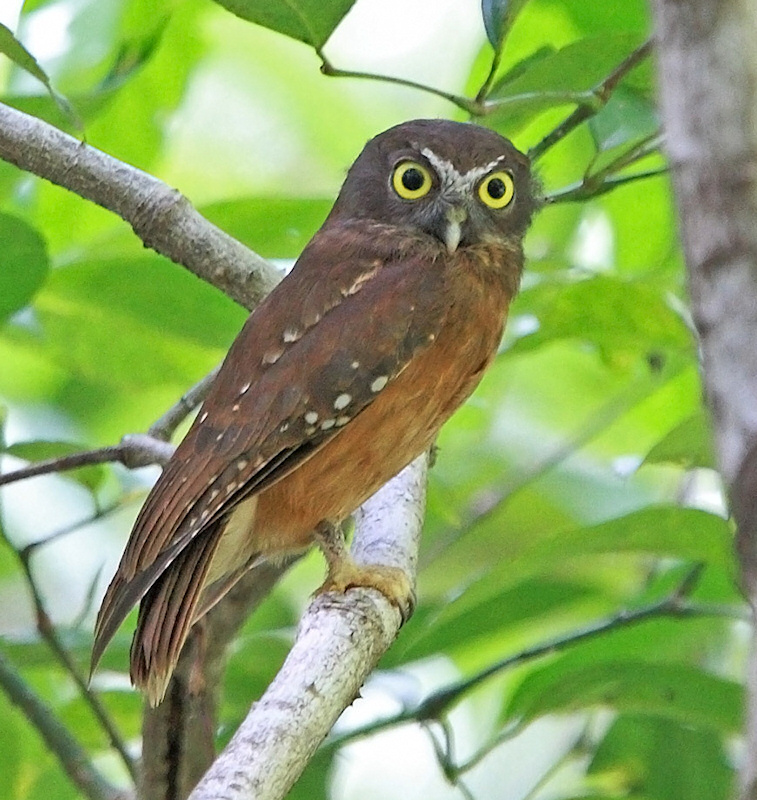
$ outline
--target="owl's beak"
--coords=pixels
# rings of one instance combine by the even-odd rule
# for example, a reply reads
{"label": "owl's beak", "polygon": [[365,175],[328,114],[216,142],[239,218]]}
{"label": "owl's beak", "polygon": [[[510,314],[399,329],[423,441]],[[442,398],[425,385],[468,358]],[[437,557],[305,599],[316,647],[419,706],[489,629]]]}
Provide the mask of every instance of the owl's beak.
{"label": "owl's beak", "polygon": [[446,212],[445,217],[446,223],[444,231],[444,241],[449,254],[455,253],[462,237],[462,226],[468,216],[467,210],[464,207],[455,205],[450,207]]}

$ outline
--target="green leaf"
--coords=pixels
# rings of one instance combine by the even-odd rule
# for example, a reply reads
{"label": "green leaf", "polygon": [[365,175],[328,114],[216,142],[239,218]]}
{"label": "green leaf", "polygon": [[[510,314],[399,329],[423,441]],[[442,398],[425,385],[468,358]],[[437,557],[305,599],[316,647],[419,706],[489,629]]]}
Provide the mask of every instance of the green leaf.
{"label": "green leaf", "polygon": [[44,71],[31,53],[16,39],[11,30],[0,22],[0,53],[4,54],[20,67],[32,75],[44,84],[47,89],[52,93],[52,89],[48,75]]}
{"label": "green leaf", "polygon": [[528,0],[482,0],[482,15],[487,37],[495,50],[500,48],[517,15]]}
{"label": "green leaf", "polygon": [[203,215],[226,232],[267,258],[296,258],[325,219],[333,203],[333,199],[291,198],[248,198],[216,203],[199,209]]}
{"label": "green leaf", "polygon": [[484,647],[497,635],[524,625],[537,625],[554,614],[563,614],[577,603],[595,598],[597,594],[594,588],[557,580],[530,579],[487,597],[472,605],[464,602],[465,594],[445,605],[438,614],[421,626],[415,625],[406,633],[396,649],[405,657],[416,659],[442,652],[449,653],[468,647],[475,647],[478,641]]}
{"label": "green leaf", "polygon": [[589,128],[597,150],[603,152],[648,137],[660,127],[659,118],[652,100],[636,92],[622,86],[614,91],[607,104],[594,116],[589,121]]}
{"label": "green leaf", "polygon": [[335,29],[353,5],[356,0],[332,0],[328,2],[321,0],[215,0],[221,5],[239,17],[303,42],[319,49],[324,45]]}
{"label": "green leaf", "polygon": [[609,75],[630,53],[640,42],[641,36],[623,33],[584,38],[531,63],[527,69],[515,78],[504,82],[500,80],[492,90],[489,100],[497,104],[485,121],[497,129],[511,130],[533,119],[534,115],[553,107],[593,101],[589,93]]}
{"label": "green leaf", "polygon": [[[15,443],[7,447],[3,451],[18,458],[31,462],[38,462],[70,455],[89,449],[86,446],[64,441],[52,441],[36,440]],[[94,492],[102,483],[106,476],[106,469],[104,465],[89,465],[65,472],[61,474],[72,478]]]}
{"label": "green leaf", "polygon": [[48,274],[49,264],[45,241],[37,231],[21,219],[5,214],[0,214],[0,240],[2,247],[0,254],[0,322],[27,305],[36,292],[43,284]]}
{"label": "green leaf", "polygon": [[78,120],[74,111],[66,99],[56,92],[53,88],[49,77],[34,57],[21,43],[6,26],[0,23],[0,53],[4,54],[13,62],[39,80],[46,88],[48,92],[58,106],[74,124],[79,125]]}
{"label": "green leaf", "polygon": [[690,726],[735,734],[741,730],[744,694],[742,686],[686,664],[661,664],[635,660],[604,661],[597,663],[578,663],[569,655],[554,660],[544,667],[531,672],[514,692],[507,706],[505,719],[529,721],[550,713],[564,713],[593,708],[608,708],[668,718]]}
{"label": "green leaf", "polygon": [[613,788],[612,798],[630,797],[648,800],[725,800],[733,795],[734,771],[720,735],[710,730],[694,729],[669,719],[638,715],[623,715],[614,721],[596,751],[587,772],[592,785]]}
{"label": "green leaf", "polygon": [[674,428],[648,452],[641,465],[666,463],[678,465],[685,469],[689,469],[697,467],[716,468],[716,463],[712,440],[712,431],[708,415],[704,409],[700,409],[697,413],[693,414]]}
{"label": "green leaf", "polygon": [[512,319],[516,320],[519,314],[526,313],[536,318],[539,327],[513,342],[508,351],[519,353],[565,338],[592,342],[608,362],[625,363],[629,357],[635,358],[647,347],[648,353],[666,349],[687,350],[692,347],[691,335],[680,316],[668,303],[664,288],[636,280],[631,281],[608,275],[599,275],[589,279],[567,283],[560,278],[523,291],[513,307]]}

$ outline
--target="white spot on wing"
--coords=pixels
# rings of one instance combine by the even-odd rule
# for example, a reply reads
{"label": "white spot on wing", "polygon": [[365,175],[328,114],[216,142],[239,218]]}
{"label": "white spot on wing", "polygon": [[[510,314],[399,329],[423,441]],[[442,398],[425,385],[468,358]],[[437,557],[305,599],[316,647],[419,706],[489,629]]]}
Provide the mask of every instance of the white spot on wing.
{"label": "white spot on wing", "polygon": [[278,360],[283,354],[283,350],[278,349],[278,350],[267,351],[264,355],[262,360],[264,364],[275,364]]}
{"label": "white spot on wing", "polygon": [[244,394],[250,389],[251,383],[248,382],[241,388],[239,392],[240,396]]}
{"label": "white spot on wing", "polygon": [[352,396],[346,393],[342,393],[335,400],[333,405],[335,410],[342,410],[347,407],[352,400]]}
{"label": "white spot on wing", "polygon": [[284,330],[283,337],[283,342],[288,343],[295,342],[301,337],[302,333],[296,329],[291,327],[289,327]]}
{"label": "white spot on wing", "polygon": [[312,425],[316,423],[318,419],[318,413],[314,411],[308,411],[304,416],[305,421],[309,424]]}
{"label": "white spot on wing", "polygon": [[249,463],[248,459],[242,458],[240,458],[237,462],[237,469],[241,471],[245,469]]}
{"label": "white spot on wing", "polygon": [[350,417],[348,416],[341,416],[336,419],[335,424],[336,427],[341,427],[345,425],[350,421]]}
{"label": "white spot on wing", "polygon": [[208,417],[208,413],[209,412],[205,411],[201,414],[199,421],[200,423],[204,422],[207,418]]}
{"label": "white spot on wing", "polygon": [[322,422],[320,426],[322,430],[327,430],[335,426],[336,422],[335,418],[328,418]]}
{"label": "white spot on wing", "polygon": [[371,392],[375,393],[379,392],[387,385],[388,381],[388,376],[383,375],[374,379],[370,386]]}

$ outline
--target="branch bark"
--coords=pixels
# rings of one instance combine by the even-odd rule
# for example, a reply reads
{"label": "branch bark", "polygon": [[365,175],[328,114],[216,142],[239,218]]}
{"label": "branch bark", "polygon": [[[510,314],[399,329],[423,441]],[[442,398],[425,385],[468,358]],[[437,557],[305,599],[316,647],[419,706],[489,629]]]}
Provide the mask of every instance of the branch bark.
{"label": "branch bark", "polygon": [[181,194],[158,179],[72,137],[39,119],[0,103],[0,158],[65,188],[115,213],[129,223],[145,245],[183,266],[251,311],[282,277],[269,263],[202,217]]}
{"label": "branch bark", "polygon": [[[401,615],[384,596],[372,589],[352,589],[347,595],[324,594],[316,597],[302,618],[295,644],[276,678],[252,709],[226,748],[191,795],[189,800],[276,800],[285,797],[342,711],[354,700],[372,669],[397,636]],[[357,562],[398,566],[414,577],[420,532],[424,513],[427,460],[425,453],[372,497],[358,513],[352,552]]]}
{"label": "branch bark", "polygon": [[[757,608],[757,347],[757,86],[757,7],[749,0],[700,0],[694,4],[675,0],[653,0],[653,8],[658,38],[660,101],[689,277],[693,316],[700,337],[706,395],[712,413],[720,471],[730,491],[734,514],[739,528],[737,544],[743,583],[753,609]],[[757,798],[757,647],[753,647],[750,669],[747,744],[741,777],[743,798]]]}

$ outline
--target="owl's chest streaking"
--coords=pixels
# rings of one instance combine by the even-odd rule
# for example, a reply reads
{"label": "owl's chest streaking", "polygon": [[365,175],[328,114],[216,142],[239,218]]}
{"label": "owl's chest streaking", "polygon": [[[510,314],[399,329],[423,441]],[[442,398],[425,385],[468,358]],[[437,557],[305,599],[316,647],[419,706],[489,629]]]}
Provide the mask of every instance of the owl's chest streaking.
{"label": "owl's chest streaking", "polygon": [[[350,421],[348,427],[291,474],[258,495],[253,536],[257,552],[280,551],[281,541],[303,547],[310,543],[312,530],[323,520],[338,521],[346,517],[396,473],[432,444],[441,426],[474,390],[495,354],[519,272],[520,252],[481,246],[474,253],[462,251],[439,260],[438,267],[445,270],[444,291],[450,302],[440,304],[445,313],[435,334],[429,334],[429,342],[371,404]],[[511,260],[512,264],[501,264],[503,259]]]}

